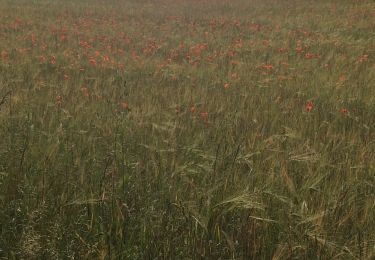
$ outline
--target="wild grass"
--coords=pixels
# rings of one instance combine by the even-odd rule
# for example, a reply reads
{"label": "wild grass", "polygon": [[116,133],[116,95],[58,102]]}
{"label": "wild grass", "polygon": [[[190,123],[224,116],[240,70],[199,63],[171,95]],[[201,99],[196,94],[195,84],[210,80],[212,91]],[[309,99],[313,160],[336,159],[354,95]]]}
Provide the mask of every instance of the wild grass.
{"label": "wild grass", "polygon": [[9,259],[370,259],[375,258],[375,5],[373,1],[244,0],[182,1],[84,1],[19,0],[0,2],[0,258]]}

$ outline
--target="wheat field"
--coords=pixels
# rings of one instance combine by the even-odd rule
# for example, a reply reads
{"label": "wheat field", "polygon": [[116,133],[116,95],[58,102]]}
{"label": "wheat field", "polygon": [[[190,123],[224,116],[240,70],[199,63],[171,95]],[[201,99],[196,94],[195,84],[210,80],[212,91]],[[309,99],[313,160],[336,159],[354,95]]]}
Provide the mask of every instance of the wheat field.
{"label": "wheat field", "polygon": [[138,0],[66,0],[2,0],[0,4],[0,259],[370,259],[375,259],[375,2],[370,0],[284,0]]}

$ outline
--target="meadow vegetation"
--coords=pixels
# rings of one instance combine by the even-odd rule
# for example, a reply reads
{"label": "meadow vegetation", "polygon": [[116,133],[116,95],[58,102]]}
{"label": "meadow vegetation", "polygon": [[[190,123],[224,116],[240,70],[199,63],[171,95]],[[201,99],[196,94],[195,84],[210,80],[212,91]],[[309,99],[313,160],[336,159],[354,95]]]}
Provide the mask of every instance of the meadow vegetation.
{"label": "meadow vegetation", "polygon": [[84,0],[53,1],[49,0],[2,0],[0,4],[0,258],[11,259],[375,259],[375,3],[370,0],[309,1],[305,0],[160,0],[156,1]]}

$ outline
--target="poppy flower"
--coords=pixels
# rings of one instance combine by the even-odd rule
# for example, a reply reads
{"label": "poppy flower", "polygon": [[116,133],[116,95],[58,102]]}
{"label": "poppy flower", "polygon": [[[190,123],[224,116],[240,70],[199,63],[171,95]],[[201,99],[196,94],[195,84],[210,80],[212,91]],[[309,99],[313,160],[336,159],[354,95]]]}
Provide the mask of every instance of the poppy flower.
{"label": "poppy flower", "polygon": [[368,61],[368,55],[365,54],[365,55],[360,56],[359,58],[359,62],[364,62]]}
{"label": "poppy flower", "polygon": [[309,59],[314,58],[314,55],[310,53],[307,53],[304,55],[305,59]]}
{"label": "poppy flower", "polygon": [[313,104],[312,101],[308,101],[306,104],[305,109],[306,112],[311,112],[313,108]]}
{"label": "poppy flower", "polygon": [[201,118],[206,121],[208,120],[208,112],[201,112],[200,115]]}
{"label": "poppy flower", "polygon": [[58,95],[56,98],[56,103],[57,105],[61,105],[62,101],[62,99],[61,95]]}
{"label": "poppy flower", "polygon": [[97,63],[95,59],[94,58],[90,58],[89,60],[92,65],[95,66],[97,65]]}
{"label": "poppy flower", "polygon": [[89,97],[89,92],[87,88],[85,87],[83,87],[80,89],[82,94],[86,97]]}
{"label": "poppy flower", "polygon": [[341,114],[346,115],[349,113],[348,109],[346,108],[341,108],[340,111]]}
{"label": "poppy flower", "polygon": [[121,105],[122,108],[126,110],[130,109],[129,108],[129,106],[127,102],[122,102]]}
{"label": "poppy flower", "polygon": [[228,51],[228,56],[231,57],[235,56],[235,51]]}
{"label": "poppy flower", "polygon": [[263,65],[262,67],[265,69],[269,70],[273,69],[273,66],[271,65]]}
{"label": "poppy flower", "polygon": [[50,60],[50,62],[53,66],[54,65],[56,64],[56,60],[55,56],[52,56]]}
{"label": "poppy flower", "polygon": [[303,48],[299,46],[297,46],[295,50],[296,50],[297,53],[301,53],[303,50]]}

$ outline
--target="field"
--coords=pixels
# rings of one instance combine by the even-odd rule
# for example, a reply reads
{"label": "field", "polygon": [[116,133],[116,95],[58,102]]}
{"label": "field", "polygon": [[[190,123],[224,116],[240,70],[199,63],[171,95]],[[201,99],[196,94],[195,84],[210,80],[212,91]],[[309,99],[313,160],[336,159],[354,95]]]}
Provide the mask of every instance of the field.
{"label": "field", "polygon": [[375,2],[370,0],[283,0],[126,0],[71,0],[63,1],[41,0],[2,0],[0,4],[0,259],[375,259]]}

